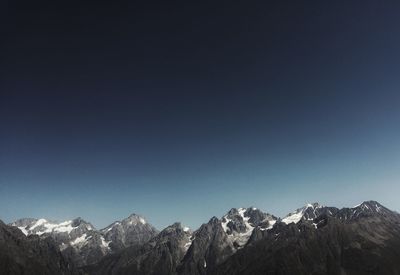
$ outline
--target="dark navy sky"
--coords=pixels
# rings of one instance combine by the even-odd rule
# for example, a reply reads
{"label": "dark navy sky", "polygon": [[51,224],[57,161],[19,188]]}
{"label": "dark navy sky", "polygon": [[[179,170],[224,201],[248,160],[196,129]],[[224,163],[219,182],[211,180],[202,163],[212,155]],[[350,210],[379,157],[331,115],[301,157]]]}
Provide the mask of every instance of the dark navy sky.
{"label": "dark navy sky", "polygon": [[194,228],[214,215],[220,216],[231,207],[255,206],[280,216],[308,202],[319,201],[327,205],[351,206],[363,200],[374,199],[395,210],[400,210],[400,93],[400,4],[396,1],[286,1],[212,1],[208,2],[134,1],[10,1],[3,6],[6,13],[2,18],[0,105],[0,218],[8,222],[19,217],[43,217],[61,220],[81,216],[100,227],[135,212],[142,214],[160,228],[178,220]]}

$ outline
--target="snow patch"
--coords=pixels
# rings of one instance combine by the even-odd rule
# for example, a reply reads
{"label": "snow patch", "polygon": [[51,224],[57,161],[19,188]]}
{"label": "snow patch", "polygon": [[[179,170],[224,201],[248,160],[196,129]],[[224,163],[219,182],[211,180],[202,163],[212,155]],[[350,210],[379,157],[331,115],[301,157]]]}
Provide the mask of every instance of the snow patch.
{"label": "snow patch", "polygon": [[[66,233],[70,234],[72,230],[76,228],[77,227],[72,227],[72,222],[71,220],[62,222],[60,223],[54,223],[50,222],[45,219],[38,219],[34,224],[29,227],[24,227],[25,231],[23,231],[19,226],[19,228],[24,234],[28,235],[33,234],[38,235],[42,235],[46,233],[53,233],[51,232],[60,233]],[[89,231],[93,229],[89,226]]]}
{"label": "snow patch", "polygon": [[19,228],[26,237],[28,234],[28,232],[25,227],[18,227],[18,230]]}
{"label": "snow patch", "polygon": [[69,243],[73,246],[79,245],[77,244],[82,244],[82,245],[87,242],[87,241],[90,237],[87,240],[86,235],[87,237],[86,233],[82,235],[83,236],[78,237],[73,241],[72,241]]}
{"label": "snow patch", "polygon": [[232,220],[230,218],[229,220],[226,216],[222,218],[223,221],[221,223],[222,226],[224,231],[227,233],[229,228],[228,229],[228,225],[227,227],[228,223]]}
{"label": "snow patch", "polygon": [[66,221],[62,223],[59,223],[61,224],[55,226],[54,229],[55,232],[65,232],[69,234],[74,228],[73,226],[72,228],[72,221]]}
{"label": "snow patch", "polygon": [[[316,216],[315,211],[315,209],[323,207],[319,205],[314,206],[313,204],[308,204],[302,208],[300,208],[293,212],[289,214],[283,219],[282,220],[283,223],[288,224],[293,223],[297,224],[303,217],[307,209],[311,208],[314,212],[315,217]],[[307,219],[310,220],[312,220],[312,218]]]}
{"label": "snow patch", "polygon": [[246,208],[238,208],[238,213],[241,217],[245,226],[246,227],[245,232],[235,232],[237,231],[230,232],[228,225],[232,220],[233,219],[228,218],[228,215],[225,215],[222,219],[221,225],[223,229],[227,234],[232,243],[235,242],[239,247],[243,247],[247,242],[251,235],[254,228],[249,222],[250,217],[246,216],[245,217]]}
{"label": "snow patch", "polygon": [[45,219],[40,219],[38,220],[37,220],[35,224],[31,227],[30,226],[30,230],[32,230],[39,226],[43,225],[43,224],[47,223],[47,220]]}
{"label": "snow patch", "polygon": [[69,247],[67,244],[63,243],[61,243],[60,247],[59,245],[60,251],[62,251]]}
{"label": "snow patch", "polygon": [[299,222],[302,218],[304,214],[302,210],[301,212],[295,212],[290,214],[283,219],[282,218],[282,222],[286,224],[295,223],[295,224]]}
{"label": "snow patch", "polygon": [[189,237],[189,241],[184,244],[184,250],[185,252],[189,249],[191,245],[193,240],[190,238]]}
{"label": "snow patch", "polygon": [[269,220],[268,226],[269,227],[265,228],[260,227],[259,229],[262,231],[268,230],[272,229],[274,225],[276,222],[276,220]]}
{"label": "snow patch", "polygon": [[108,249],[110,249],[109,244],[112,242],[110,241],[105,241],[104,237],[102,236],[101,235],[101,240],[102,246]]}

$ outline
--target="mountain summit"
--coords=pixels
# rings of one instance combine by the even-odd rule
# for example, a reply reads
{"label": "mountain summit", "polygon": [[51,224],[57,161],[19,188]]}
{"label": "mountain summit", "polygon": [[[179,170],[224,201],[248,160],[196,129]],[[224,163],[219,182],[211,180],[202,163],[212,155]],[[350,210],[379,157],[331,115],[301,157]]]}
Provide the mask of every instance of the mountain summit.
{"label": "mountain summit", "polygon": [[[100,230],[95,229],[90,223],[80,218],[62,222],[28,218],[18,220],[9,225],[0,225],[0,241],[4,247],[10,247],[10,255],[4,248],[2,261],[7,265],[0,264],[0,274],[22,274],[15,271],[17,263],[21,263],[20,270],[34,269],[30,274],[47,274],[46,268],[36,266],[43,262],[53,274],[74,274],[78,272],[91,275],[108,274],[179,275],[256,274],[355,274],[400,274],[400,215],[375,201],[366,201],[356,206],[348,208],[327,207],[317,203],[308,204],[288,214],[282,219],[253,207],[245,208],[233,208],[220,218],[214,217],[193,231],[178,222],[171,225],[159,232],[140,215],[133,214]],[[37,257],[36,262],[28,263],[30,257]],[[50,264],[57,260],[58,265]]]}
{"label": "mountain summit", "polygon": [[38,219],[28,218],[20,219],[10,224],[20,229],[22,233],[28,236],[35,235],[42,237],[42,238],[51,237],[58,246],[60,250],[66,258],[71,260],[77,266],[84,266],[90,264],[94,264],[106,255],[130,246],[143,244],[156,235],[158,231],[142,217],[135,214],[133,214],[121,221],[115,222],[102,230],[96,230],[93,225],[79,217],[72,220],[61,222],[50,221],[46,219]]}
{"label": "mountain summit", "polygon": [[110,242],[110,246],[112,250],[119,250],[123,248],[135,245],[143,244],[149,240],[153,237],[157,235],[158,231],[141,216],[136,214],[131,214],[130,216],[120,221],[117,221],[108,226],[100,231],[104,237],[106,241]]}

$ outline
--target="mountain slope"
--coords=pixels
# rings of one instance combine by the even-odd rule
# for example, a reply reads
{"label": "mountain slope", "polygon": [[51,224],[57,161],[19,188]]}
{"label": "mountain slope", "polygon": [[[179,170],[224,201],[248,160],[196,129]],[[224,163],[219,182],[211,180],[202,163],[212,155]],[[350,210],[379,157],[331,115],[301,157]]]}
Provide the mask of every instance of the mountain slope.
{"label": "mountain slope", "polygon": [[301,219],[296,223],[278,223],[260,240],[239,251],[218,267],[210,274],[355,274],[400,274],[400,216],[375,202],[365,202],[361,206],[339,210],[335,215],[321,214],[312,220],[306,219]]}
{"label": "mountain slope", "polygon": [[108,241],[111,250],[116,251],[131,246],[144,244],[152,238],[157,235],[158,231],[141,216],[136,214],[131,214],[128,218],[113,223],[100,231],[104,238],[107,243]]}
{"label": "mountain slope", "polygon": [[191,233],[187,228],[183,228],[180,223],[175,223],[162,231],[156,236],[143,245],[134,245],[112,255],[106,257],[96,265],[87,268],[87,271],[93,274],[145,274],[149,275],[156,274],[176,274],[176,268],[187,251],[187,244],[190,243]]}
{"label": "mountain slope", "polygon": [[289,214],[284,218],[283,217],[282,222],[288,224],[293,223],[297,223],[302,220],[312,220],[316,218],[321,215],[334,215],[340,210],[334,207],[327,207],[323,206],[318,203],[314,203],[312,204],[308,204],[304,207],[300,208],[293,212]]}
{"label": "mountain slope", "polygon": [[93,264],[97,262],[106,255],[120,250],[133,245],[145,243],[157,234],[157,230],[151,225],[146,222],[144,218],[132,213],[132,215],[120,222],[116,222],[102,230],[98,231],[91,224],[80,218],[59,223],[42,219],[37,219],[27,218],[14,221],[11,225],[20,229],[22,233],[28,236],[32,235],[36,235],[42,238],[51,237],[58,246],[63,255],[68,259],[75,263],[76,266],[83,266]]}
{"label": "mountain slope", "polygon": [[4,270],[11,274],[21,274],[29,269],[40,274],[71,274],[73,265],[79,265],[83,274],[98,275],[104,274],[189,275],[248,274],[323,274],[342,275],[381,274],[400,275],[400,215],[373,201],[367,201],[351,208],[339,208],[322,206],[317,203],[309,204],[294,211],[281,219],[254,208],[233,208],[220,219],[214,217],[193,232],[176,223],[159,232],[142,217],[134,214],[99,231],[80,218],[62,223],[57,223],[39,219],[22,219],[15,222],[12,227],[3,225],[0,237],[3,245],[0,249],[0,274]]}
{"label": "mountain slope", "polygon": [[41,275],[66,274],[77,274],[77,273],[72,266],[61,254],[51,238],[40,238],[37,236],[31,236],[27,237],[19,230],[14,227],[6,225],[0,220],[0,274],[7,274],[11,275],[24,274]]}
{"label": "mountain slope", "polygon": [[208,223],[202,225],[198,230],[194,232],[191,245],[190,246],[178,269],[178,274],[207,274],[207,270],[212,269],[235,252],[235,248],[232,241],[228,236],[225,231],[220,220],[214,216]]}
{"label": "mountain slope", "polygon": [[77,267],[96,262],[101,258],[108,253],[110,249],[105,241],[103,236],[89,223],[80,218],[59,223],[53,221],[49,221],[45,219],[19,219],[10,225],[18,227],[25,235],[36,235],[42,238],[51,237],[58,246],[64,256],[74,262]]}
{"label": "mountain slope", "polygon": [[240,209],[232,208],[221,220],[221,224],[228,236],[232,242],[235,248],[241,248],[246,244],[250,237],[255,227],[258,227],[262,230],[264,230],[272,227],[278,219],[272,215],[263,212],[256,208],[250,207],[252,208],[238,208]]}

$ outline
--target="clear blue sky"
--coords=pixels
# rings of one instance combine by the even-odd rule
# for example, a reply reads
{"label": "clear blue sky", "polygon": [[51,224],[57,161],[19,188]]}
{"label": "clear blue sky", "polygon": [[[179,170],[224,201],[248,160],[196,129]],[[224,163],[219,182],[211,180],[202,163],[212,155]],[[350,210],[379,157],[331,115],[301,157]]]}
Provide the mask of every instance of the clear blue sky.
{"label": "clear blue sky", "polygon": [[321,3],[268,3],[264,1],[242,4],[148,4],[122,1],[114,4],[83,4],[46,2],[8,3],[0,88],[0,219],[9,222],[20,217],[42,217],[59,220],[80,216],[101,228],[132,213],[140,213],[160,229],[176,221],[195,228],[213,216],[221,216],[232,207],[254,206],[281,217],[304,203],[317,201],[332,206],[352,206],[364,200],[376,200],[394,210],[400,211],[400,77],[400,32],[399,3],[381,3],[374,1]]}

